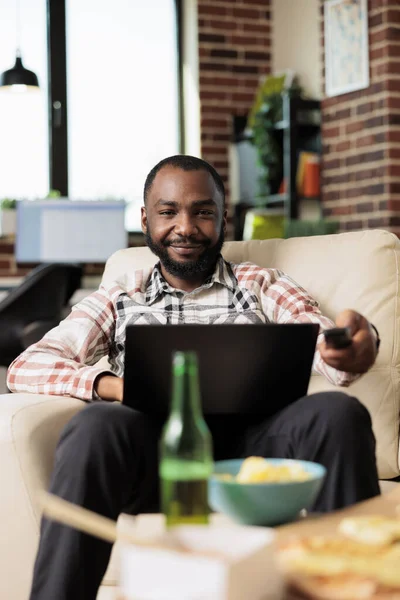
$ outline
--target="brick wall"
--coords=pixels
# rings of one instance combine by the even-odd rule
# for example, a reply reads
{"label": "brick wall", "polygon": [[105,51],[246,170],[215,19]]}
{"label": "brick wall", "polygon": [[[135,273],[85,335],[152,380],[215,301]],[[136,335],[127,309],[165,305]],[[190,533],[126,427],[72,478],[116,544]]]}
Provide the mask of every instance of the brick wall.
{"label": "brick wall", "polygon": [[[322,130],[323,148],[322,177],[324,214],[340,221],[342,231],[376,227],[391,230],[400,236],[400,0],[368,0],[369,36],[370,83],[369,88],[340,96],[324,99],[322,103]],[[323,7],[321,7],[322,35],[323,39]]]}
{"label": "brick wall", "polygon": [[254,101],[254,96],[261,76],[271,72],[271,27],[270,0],[198,0],[199,58],[200,95],[201,107],[201,137],[203,158],[213,164],[227,183],[228,179],[228,148],[232,133],[232,115],[245,115]]}
{"label": "brick wall", "polygon": [[[15,243],[12,237],[0,238],[0,277],[22,277],[29,273],[37,265],[33,264],[16,263],[14,251],[15,249]],[[95,276],[102,275],[104,268],[104,263],[86,263],[84,266],[84,276]],[[142,234],[129,234],[128,245],[130,247],[144,246],[144,240]]]}

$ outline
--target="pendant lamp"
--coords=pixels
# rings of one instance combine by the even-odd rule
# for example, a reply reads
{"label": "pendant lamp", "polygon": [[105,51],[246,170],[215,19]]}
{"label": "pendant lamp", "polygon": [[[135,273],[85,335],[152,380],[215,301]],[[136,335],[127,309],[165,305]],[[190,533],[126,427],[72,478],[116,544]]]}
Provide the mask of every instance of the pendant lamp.
{"label": "pendant lamp", "polygon": [[16,60],[14,66],[0,74],[0,90],[9,89],[13,91],[23,91],[39,89],[39,84],[38,79],[35,73],[27,69],[23,66],[20,48],[20,21],[19,0],[16,0]]}

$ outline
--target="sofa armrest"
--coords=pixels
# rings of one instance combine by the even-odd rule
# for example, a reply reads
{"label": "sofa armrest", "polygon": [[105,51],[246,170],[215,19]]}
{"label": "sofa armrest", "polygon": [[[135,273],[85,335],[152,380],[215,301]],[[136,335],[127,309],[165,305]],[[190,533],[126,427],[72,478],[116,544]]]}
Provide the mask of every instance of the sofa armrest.
{"label": "sofa armrest", "polygon": [[55,448],[62,429],[72,416],[85,406],[84,402],[73,398],[30,394],[0,394],[0,459],[2,482],[0,497],[0,513],[3,525],[0,540],[0,598],[11,598],[18,600],[28,597],[33,565],[39,537],[40,510],[35,499],[35,490],[47,488],[53,465]]}

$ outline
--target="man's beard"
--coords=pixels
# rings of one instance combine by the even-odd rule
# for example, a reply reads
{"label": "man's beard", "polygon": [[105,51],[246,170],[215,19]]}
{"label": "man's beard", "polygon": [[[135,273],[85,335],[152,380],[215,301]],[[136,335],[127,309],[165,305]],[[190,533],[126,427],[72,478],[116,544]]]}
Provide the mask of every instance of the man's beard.
{"label": "man's beard", "polygon": [[[224,231],[222,226],[219,237],[215,245],[211,246],[211,242],[208,238],[200,243],[205,247],[198,259],[184,262],[176,261],[169,256],[168,251],[168,247],[172,244],[169,241],[157,243],[153,241],[149,227],[148,226],[145,236],[146,243],[149,248],[160,260],[163,266],[170,275],[185,280],[189,280],[201,275],[205,276],[211,273],[214,269],[224,243]],[[199,244],[199,241],[189,237],[185,238],[180,237],[173,240],[173,244],[176,245],[180,242],[187,245],[191,243]]]}

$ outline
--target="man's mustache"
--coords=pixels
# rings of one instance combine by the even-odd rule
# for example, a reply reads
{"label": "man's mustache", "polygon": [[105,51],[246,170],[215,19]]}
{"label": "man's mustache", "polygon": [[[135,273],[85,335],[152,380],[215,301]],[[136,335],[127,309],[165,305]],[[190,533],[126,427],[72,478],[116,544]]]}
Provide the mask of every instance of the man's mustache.
{"label": "man's mustache", "polygon": [[173,240],[167,240],[163,242],[164,247],[175,246],[191,246],[193,245],[207,247],[210,245],[210,240],[199,240],[195,238],[177,238]]}

